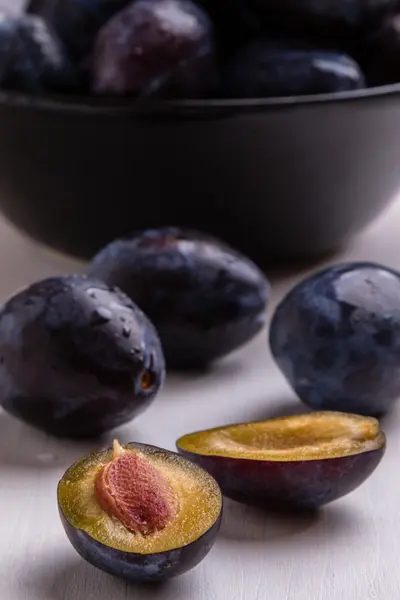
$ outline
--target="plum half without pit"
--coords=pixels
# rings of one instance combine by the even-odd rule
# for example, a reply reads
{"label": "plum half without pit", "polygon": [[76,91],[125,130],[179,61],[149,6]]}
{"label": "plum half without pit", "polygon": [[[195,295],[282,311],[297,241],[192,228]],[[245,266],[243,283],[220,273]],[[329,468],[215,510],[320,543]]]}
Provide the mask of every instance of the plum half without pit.
{"label": "plum half without pit", "polygon": [[97,436],[128,421],[145,409],[154,398],[164,379],[164,358],[159,339],[152,324],[138,307],[119,290],[81,276],[63,276],[50,278],[33,284],[10,298],[0,311],[0,404],[8,412],[26,422],[50,434],[65,437],[90,437]]}
{"label": "plum half without pit", "polygon": [[113,448],[93,453],[81,459],[67,470],[58,485],[58,503],[61,520],[70,541],[78,553],[92,565],[110,574],[132,582],[160,581],[183,573],[195,567],[210,551],[219,530],[222,512],[222,495],[217,483],[207,472],[197,465],[173,452],[152,446],[134,443],[122,446],[115,440]]}
{"label": "plum half without pit", "polygon": [[385,436],[380,430],[378,421],[374,418],[335,412],[317,412],[307,414],[276,418],[258,422],[245,423],[212,429],[185,435],[176,442],[180,453],[206,469],[218,482],[224,495],[240,502],[265,508],[314,509],[348,494],[366,480],[378,465],[385,451]]}
{"label": "plum half without pit", "polygon": [[269,294],[269,285],[263,274],[254,263],[219,240],[199,232],[173,227],[148,230],[133,236],[117,240],[102,249],[93,260],[89,269],[89,275],[119,287],[141,307],[156,326],[161,339],[168,368],[200,368],[238,348],[252,339],[265,326],[267,305]]}

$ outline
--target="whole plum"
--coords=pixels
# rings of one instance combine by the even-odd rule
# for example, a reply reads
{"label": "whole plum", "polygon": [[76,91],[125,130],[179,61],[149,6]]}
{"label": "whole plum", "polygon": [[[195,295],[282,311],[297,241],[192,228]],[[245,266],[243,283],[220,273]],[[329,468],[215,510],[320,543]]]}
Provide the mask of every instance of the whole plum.
{"label": "whole plum", "polygon": [[246,42],[261,36],[267,29],[265,20],[259,18],[258,11],[253,8],[247,0],[199,0],[199,4],[203,7],[211,17],[214,25],[215,33],[218,49],[218,56],[223,58],[228,56]]}
{"label": "whole plum", "polygon": [[206,95],[215,84],[213,27],[211,21],[205,12],[189,0],[137,0],[110,20],[100,31],[96,41],[91,62],[93,92],[100,94],[109,94],[132,95],[143,98],[154,97],[171,98],[201,96]]}
{"label": "whole plum", "polygon": [[112,16],[129,4],[132,0],[32,0],[29,7],[31,12],[41,15],[49,21],[65,44],[72,57],[76,60],[80,60],[90,53],[99,30]]}
{"label": "whole plum", "polygon": [[367,57],[365,60],[365,71],[369,85],[373,86],[389,84],[400,82],[400,15],[397,15],[392,18],[386,20],[377,34],[369,40]]}
{"label": "whole plum", "polygon": [[340,39],[341,35],[353,35],[358,32],[378,29],[382,21],[396,9],[399,0],[323,0],[265,0],[248,0],[248,5],[259,17],[260,21],[266,24],[272,21],[277,25],[290,29],[294,28],[303,32],[305,28],[317,33],[324,31],[324,35],[336,34]]}
{"label": "whole plum", "polygon": [[334,51],[315,48],[301,42],[293,41],[275,41],[263,39],[246,44],[231,60],[226,66],[223,78],[222,88],[224,96],[233,97],[268,97],[315,94],[346,91],[362,88],[365,84],[364,77],[357,63],[348,56]]}
{"label": "whole plum", "polygon": [[22,15],[18,17],[11,17],[1,12],[0,17],[0,83],[3,88],[30,93],[41,93],[53,91],[63,92],[74,90],[78,87],[79,79],[76,71],[69,59],[62,43],[57,36],[42,18],[32,15]]}
{"label": "whole plum", "polygon": [[159,332],[168,366],[176,368],[189,367],[200,368],[234,350],[253,338],[265,324],[269,286],[262,272],[249,259],[217,240],[200,233],[171,227],[146,231],[130,238],[118,240],[110,244],[95,257],[89,270],[90,276],[98,278],[112,285],[119,285],[149,316]]}
{"label": "whole plum", "polygon": [[78,276],[64,276],[44,280],[31,285],[8,300],[0,312],[0,404],[8,412],[26,422],[53,435],[73,437],[89,437],[98,435],[128,421],[147,407],[155,396],[164,378],[164,359],[158,336],[153,326],[139,308],[119,290],[110,288],[103,283]]}
{"label": "whole plum", "polygon": [[400,396],[400,273],[376,264],[364,262],[339,265],[318,272],[297,285],[279,304],[273,317],[270,330],[270,347],[277,364],[302,401],[316,410],[336,410],[374,416],[384,414]]}

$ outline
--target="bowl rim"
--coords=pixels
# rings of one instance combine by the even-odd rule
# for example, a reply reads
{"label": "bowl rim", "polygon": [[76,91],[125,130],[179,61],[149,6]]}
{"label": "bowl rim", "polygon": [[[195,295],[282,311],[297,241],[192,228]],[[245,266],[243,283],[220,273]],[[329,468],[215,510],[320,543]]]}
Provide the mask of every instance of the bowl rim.
{"label": "bowl rim", "polygon": [[98,97],[86,95],[81,96],[61,94],[36,95],[4,90],[0,90],[0,107],[15,107],[39,110],[86,114],[122,114],[139,115],[143,114],[182,113],[195,112],[204,114],[223,113],[238,113],[263,112],[272,109],[280,110],[321,105],[327,106],[359,101],[367,102],[381,98],[386,99],[400,95],[400,82],[398,83],[343,92],[296,96],[236,99],[227,99],[223,98],[143,101],[125,97]]}

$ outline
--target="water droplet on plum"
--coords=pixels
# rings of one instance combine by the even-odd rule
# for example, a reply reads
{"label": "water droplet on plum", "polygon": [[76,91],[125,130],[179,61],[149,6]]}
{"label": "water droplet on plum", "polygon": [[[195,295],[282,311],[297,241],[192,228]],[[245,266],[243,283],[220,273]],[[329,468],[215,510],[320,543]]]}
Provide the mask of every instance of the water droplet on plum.
{"label": "water droplet on plum", "polygon": [[93,311],[91,321],[91,325],[94,326],[102,325],[108,323],[112,318],[112,312],[108,309],[104,307],[100,307]]}

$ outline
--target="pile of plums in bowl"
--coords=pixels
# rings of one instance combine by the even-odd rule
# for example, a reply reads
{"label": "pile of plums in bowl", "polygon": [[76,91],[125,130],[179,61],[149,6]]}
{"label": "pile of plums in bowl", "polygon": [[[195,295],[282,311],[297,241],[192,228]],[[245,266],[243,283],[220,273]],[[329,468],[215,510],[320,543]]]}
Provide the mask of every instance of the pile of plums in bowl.
{"label": "pile of plums in bowl", "polygon": [[[309,413],[216,427],[207,430],[185,433],[176,441],[177,452],[136,442],[122,444],[115,438],[112,448],[96,450],[69,467],[59,482],[57,494],[60,518],[70,541],[80,555],[97,568],[130,581],[160,581],[188,571],[206,557],[216,538],[221,523],[223,496],[266,509],[314,510],[353,491],[373,473],[385,453],[386,441],[377,418],[389,410],[400,394],[400,273],[375,263],[361,262],[333,266],[313,274],[294,286],[275,309],[269,332],[270,349],[280,369],[300,399],[311,409]],[[261,271],[252,261],[223,242],[198,232],[167,227],[145,231],[110,243],[93,258],[85,275],[66,275],[37,282],[13,295],[0,310],[0,405],[13,416],[53,436],[75,438],[96,437],[127,422],[151,405],[164,382],[165,370],[202,368],[246,344],[265,327],[270,285]]]}
{"label": "pile of plums in bowl", "polygon": [[311,0],[170,0],[32,0],[28,14],[11,18],[4,16],[0,24],[0,82],[3,88],[31,92],[55,92],[123,96],[138,98],[243,98],[293,96],[347,91],[400,81],[400,31],[396,0],[342,0],[323,2]]}

